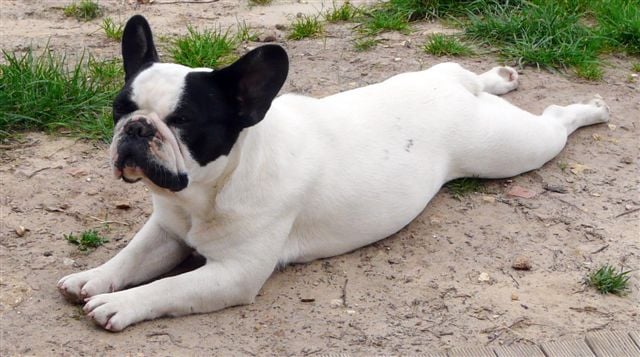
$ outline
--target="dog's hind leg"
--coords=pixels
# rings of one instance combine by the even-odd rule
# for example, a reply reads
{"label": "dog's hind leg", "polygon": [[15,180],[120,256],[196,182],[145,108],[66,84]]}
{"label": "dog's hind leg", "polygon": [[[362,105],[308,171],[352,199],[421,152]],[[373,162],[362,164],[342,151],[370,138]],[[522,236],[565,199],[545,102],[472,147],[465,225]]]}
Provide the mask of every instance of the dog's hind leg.
{"label": "dog's hind leg", "polygon": [[473,176],[488,178],[500,178],[514,176],[540,167],[557,155],[565,146],[568,135],[579,127],[608,121],[609,115],[608,108],[602,99],[594,99],[585,104],[574,104],[563,107],[554,105],[547,108],[542,115],[536,116],[513,105],[501,98],[487,93],[483,93],[478,96],[478,102],[474,118],[467,119],[464,126],[457,127],[455,139],[457,143],[452,146],[452,162],[449,179]]}
{"label": "dog's hind leg", "polygon": [[609,118],[609,108],[601,97],[597,96],[585,103],[578,104],[574,104],[567,106],[552,105],[546,108],[543,113],[543,117],[553,118],[563,124],[566,129],[568,135],[580,127],[605,122],[607,122]]}

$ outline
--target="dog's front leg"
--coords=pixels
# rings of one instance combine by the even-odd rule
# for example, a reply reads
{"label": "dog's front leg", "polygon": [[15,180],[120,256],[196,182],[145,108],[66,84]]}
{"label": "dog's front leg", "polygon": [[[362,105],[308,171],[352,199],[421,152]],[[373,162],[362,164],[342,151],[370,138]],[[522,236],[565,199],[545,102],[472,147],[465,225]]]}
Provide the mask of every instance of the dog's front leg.
{"label": "dog's front leg", "polygon": [[171,269],[186,257],[191,250],[174,235],[161,227],[156,216],[152,216],[126,247],[111,259],[99,267],[66,276],[60,279],[57,286],[61,294],[69,301],[79,303],[84,302],[85,298],[103,293],[116,291],[130,285],[147,281]]}
{"label": "dog's front leg", "polygon": [[291,220],[282,219],[272,224],[256,224],[260,218],[251,220],[239,220],[231,223],[205,227],[201,230],[192,228],[189,242],[195,246],[197,251],[207,258],[207,263],[198,269],[179,275],[158,280],[151,283],[122,291],[94,296],[88,299],[84,309],[88,316],[101,326],[112,331],[119,331],[134,323],[163,316],[178,316],[193,313],[211,312],[231,306],[251,303],[261,287],[273,271],[278,261],[291,226]]}

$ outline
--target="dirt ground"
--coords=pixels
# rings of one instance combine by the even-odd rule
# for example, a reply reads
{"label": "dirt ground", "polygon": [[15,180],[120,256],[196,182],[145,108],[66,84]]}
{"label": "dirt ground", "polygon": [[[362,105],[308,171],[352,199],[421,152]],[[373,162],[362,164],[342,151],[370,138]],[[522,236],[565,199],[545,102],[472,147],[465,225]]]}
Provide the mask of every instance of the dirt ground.
{"label": "dirt ground", "polygon": [[[343,352],[358,354],[413,354],[453,347],[541,342],[576,337],[596,329],[640,330],[640,282],[639,171],[640,85],[628,81],[633,60],[618,54],[608,58],[603,81],[594,83],[529,67],[521,70],[521,88],[505,98],[536,114],[552,103],[565,105],[601,94],[611,107],[611,123],[581,129],[570,137],[565,151],[541,169],[514,178],[487,182],[486,191],[455,200],[444,188],[414,222],[392,237],[348,254],[303,265],[291,265],[271,275],[254,304],[201,315],[160,319],[135,325],[120,333],[107,333],[84,318],[81,309],[64,301],[54,286],[63,275],[99,265],[123,247],[151,212],[149,196],[142,184],[128,185],[112,179],[105,144],[32,133],[1,145],[0,153],[0,219],[0,355],[309,355]],[[320,2],[275,1],[270,6],[249,8],[244,1],[222,0],[206,4],[181,3],[132,6],[128,1],[101,1],[105,15],[123,21],[136,12],[146,15],[157,35],[169,36],[185,32],[185,25],[229,26],[243,20],[265,36],[274,35],[291,55],[291,73],[285,89],[317,97],[376,82],[403,71],[418,70],[448,59],[427,56],[420,50],[426,33],[442,30],[438,24],[418,24],[412,34],[381,34],[382,43],[372,52],[354,52],[352,24],[327,25],[324,38],[289,42],[280,25],[288,25],[298,12],[316,13],[323,7]],[[60,8],[69,1],[0,1],[0,49],[42,48],[48,41],[52,48],[77,55],[84,47],[103,58],[119,56],[119,45],[106,39],[97,20],[83,23],[64,17]],[[601,295],[580,283],[587,273],[604,262],[632,271],[630,293],[623,297]],[[86,254],[64,240],[63,234],[78,233],[91,228],[97,229],[111,241]],[[472,71],[484,71],[499,63],[495,57],[484,56],[459,60]],[[533,267],[528,271],[513,270],[512,264],[516,256],[526,256]],[[507,194],[517,185],[536,193],[527,199]],[[15,232],[20,225],[29,230],[21,236]]]}

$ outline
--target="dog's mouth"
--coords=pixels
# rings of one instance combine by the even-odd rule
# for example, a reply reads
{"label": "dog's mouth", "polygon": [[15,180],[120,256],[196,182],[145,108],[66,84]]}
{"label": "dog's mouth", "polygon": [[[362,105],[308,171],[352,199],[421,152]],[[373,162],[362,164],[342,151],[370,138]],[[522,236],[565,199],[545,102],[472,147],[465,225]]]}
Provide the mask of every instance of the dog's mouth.
{"label": "dog's mouth", "polygon": [[113,164],[113,168],[115,177],[129,183],[135,183],[145,179],[150,183],[160,188],[169,190],[175,192],[180,191],[187,187],[189,181],[188,177],[185,173],[175,172],[166,167],[162,162],[152,155],[145,145],[125,141],[125,142],[119,145],[117,158]]}

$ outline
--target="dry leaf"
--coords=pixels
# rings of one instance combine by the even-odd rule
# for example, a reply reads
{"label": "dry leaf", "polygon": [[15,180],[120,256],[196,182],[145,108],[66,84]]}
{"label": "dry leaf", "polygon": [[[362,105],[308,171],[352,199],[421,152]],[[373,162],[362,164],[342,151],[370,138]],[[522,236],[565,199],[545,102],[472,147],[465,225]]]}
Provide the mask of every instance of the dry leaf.
{"label": "dry leaf", "polygon": [[507,193],[507,195],[512,196],[523,198],[528,198],[526,199],[532,198],[536,196],[536,192],[517,185],[513,185]]}

